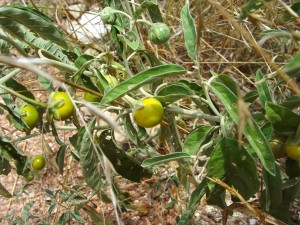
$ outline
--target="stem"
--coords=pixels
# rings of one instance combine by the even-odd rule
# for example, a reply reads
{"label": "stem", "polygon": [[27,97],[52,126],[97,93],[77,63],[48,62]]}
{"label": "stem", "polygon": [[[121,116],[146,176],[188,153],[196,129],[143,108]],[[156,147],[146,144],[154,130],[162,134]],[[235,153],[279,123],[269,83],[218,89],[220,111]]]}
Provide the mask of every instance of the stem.
{"label": "stem", "polygon": [[133,21],[132,25],[133,27],[134,23],[138,22],[141,23],[148,24],[146,25],[152,26],[152,23],[146,20],[142,19],[138,19],[134,21]]}
{"label": "stem", "polygon": [[127,17],[131,20],[132,18],[130,15],[122,11],[118,10],[114,10],[114,13],[118,14],[116,13],[121,14]]}
{"label": "stem", "polygon": [[[65,70],[69,72],[76,72],[79,70],[76,67],[68,64],[46,58],[30,59],[26,59],[26,58],[24,59],[18,59],[19,62],[22,63],[25,61],[26,63],[30,63],[36,65],[44,65],[44,64],[53,66],[59,69]],[[94,73],[87,71],[85,71],[82,73],[89,76],[93,74]],[[19,65],[18,67],[20,67]]]}
{"label": "stem", "polygon": [[193,117],[197,117],[202,118],[209,121],[220,122],[220,117],[216,116],[212,116],[212,115],[205,114],[201,112],[193,110],[188,110],[175,106],[169,106],[165,108],[165,111],[170,112],[181,114]]}
{"label": "stem", "polygon": [[16,75],[22,71],[22,69],[18,68],[14,70],[6,75],[0,79],[0,84],[3,84],[4,83]]}
{"label": "stem", "polygon": [[12,94],[29,103],[35,105],[39,107],[46,108],[47,108],[47,104],[42,102],[39,102],[33,99],[27,97],[7,87],[1,84],[0,83],[0,88],[1,88]]}

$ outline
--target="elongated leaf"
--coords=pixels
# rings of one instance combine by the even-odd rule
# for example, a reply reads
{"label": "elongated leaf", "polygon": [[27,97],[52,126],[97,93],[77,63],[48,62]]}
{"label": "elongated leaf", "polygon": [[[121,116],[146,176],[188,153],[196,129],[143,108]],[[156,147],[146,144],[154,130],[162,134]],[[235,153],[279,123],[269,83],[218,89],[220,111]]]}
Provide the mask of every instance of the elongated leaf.
{"label": "elongated leaf", "polygon": [[[272,99],[268,85],[265,81],[264,83],[258,84],[256,86],[257,90],[259,94],[259,98],[262,106],[264,107],[266,102],[272,102]],[[264,77],[261,71],[259,69],[256,73],[256,82],[257,82],[264,78]]]}
{"label": "elongated leaf", "polygon": [[67,145],[63,145],[62,147],[61,145],[57,153],[56,158],[56,163],[58,167],[58,170],[61,175],[63,175],[64,163],[65,152],[67,147]]}
{"label": "elongated leaf", "polygon": [[97,151],[92,144],[92,139],[90,135],[92,134],[94,129],[96,119],[94,119],[88,124],[87,128],[83,128],[81,134],[83,133],[83,135],[79,138],[78,142],[80,143],[80,148],[79,153],[80,159],[80,163],[82,170],[83,174],[88,185],[93,189],[97,191],[99,190],[102,185],[101,177],[99,173],[98,166],[99,160],[97,156],[96,151]]}
{"label": "elongated leaf", "polygon": [[282,103],[280,105],[287,108],[291,110],[300,106],[300,97],[298,96],[292,96],[286,100]]}
{"label": "elongated leaf", "polygon": [[115,224],[109,219],[107,218],[103,218],[105,217],[95,209],[86,204],[87,205],[84,205],[82,209],[86,212],[91,219],[95,225],[111,225]]}
{"label": "elongated leaf", "polygon": [[257,90],[252,90],[254,91],[251,91],[246,94],[245,95],[243,98],[244,102],[247,103],[251,103],[260,96],[259,95],[259,94]]}
{"label": "elongated leaf", "polygon": [[[156,4],[151,4],[147,6],[148,12],[150,16],[153,23],[159,22],[163,22],[163,17],[160,10],[159,6],[157,5],[157,0],[153,0]],[[140,0],[141,3],[144,0]]]}
{"label": "elongated leaf", "polygon": [[41,76],[39,76],[38,79],[40,84],[50,92],[55,92],[55,89],[52,83],[52,82]]}
{"label": "elongated leaf", "polygon": [[42,14],[43,13],[37,11],[36,13],[34,9],[21,8],[17,7],[6,6],[2,6],[1,8],[0,6],[0,16],[3,17],[8,18],[27,27],[32,31],[37,33],[38,34],[43,38],[47,40],[49,40],[66,49],[67,47],[67,43],[65,42],[63,37],[56,27],[49,20],[45,19],[45,16],[41,16]]}
{"label": "elongated leaf", "polygon": [[98,138],[98,142],[100,147],[102,151],[112,164],[115,170],[121,175],[125,178],[132,181],[139,182],[143,179],[149,178],[152,176],[152,172],[147,169],[143,168],[135,159],[130,156],[123,150],[117,147],[114,142],[110,130],[107,130],[102,132],[100,136]]}
{"label": "elongated leaf", "polygon": [[263,4],[268,4],[266,3],[272,1],[270,0],[251,0],[242,8],[242,12],[241,10],[239,18],[241,20],[245,19],[248,15],[249,14],[253,13],[257,10],[261,8],[261,7],[265,5]]}
{"label": "elongated leaf", "polygon": [[14,159],[15,165],[16,165],[17,173],[20,175],[26,176],[26,175],[29,171],[29,170],[26,165],[27,165],[27,156],[26,156],[15,146],[8,140],[0,136],[0,155],[8,160]]}
{"label": "elongated leaf", "polygon": [[268,173],[264,170],[263,169],[263,174],[265,186],[265,189],[262,195],[260,200],[264,209],[264,211],[268,211],[266,212],[272,211],[278,207],[281,203],[282,199],[282,181],[280,171],[278,166],[276,164],[276,176],[273,176]]}
{"label": "elongated leaf", "polygon": [[299,77],[300,75],[300,52],[298,52],[298,53],[294,55],[292,59],[290,59],[288,63],[282,70],[284,72],[290,77],[292,78]]}
{"label": "elongated leaf", "polygon": [[6,107],[7,112],[8,110],[9,116],[7,117],[11,117],[12,120],[14,124],[17,129],[22,131],[26,131],[28,128],[24,121],[22,119],[16,107],[13,97],[4,90],[5,89],[0,88],[0,95],[5,103]]}
{"label": "elongated leaf", "polygon": [[0,176],[1,174],[6,175],[8,175],[11,171],[11,166],[8,160],[2,156],[2,152],[0,150]]}
{"label": "elongated leaf", "polygon": [[37,50],[40,49],[44,50],[43,54],[50,58],[70,64],[72,64],[68,59],[68,58],[63,52],[61,47],[56,44],[42,38],[38,37],[31,32],[27,30],[24,26],[18,24],[11,19],[4,17],[0,17],[0,24],[5,31],[11,35],[26,43],[29,46]]}
{"label": "elongated leaf", "polygon": [[223,138],[215,147],[208,162],[208,167],[207,165],[208,173],[207,177],[212,177],[222,179],[227,184],[237,189],[238,191],[246,200],[253,196],[258,190],[260,185],[257,173],[256,164],[254,160],[248,152],[242,147],[240,147],[238,141],[234,139],[227,138]]}
{"label": "elongated leaf", "polygon": [[207,125],[201,125],[189,133],[184,142],[183,151],[191,155],[196,155],[200,147],[204,144],[211,138],[213,133],[214,127]]}
{"label": "elongated leaf", "polygon": [[184,68],[180,66],[170,64],[172,65],[163,65],[155,67],[145,70],[126,80],[116,86],[107,92],[100,103],[101,105],[106,104],[114,100],[115,100],[129,92],[133,91],[146,84],[151,83],[164,77],[172,76],[181,74],[185,74],[186,72]]}
{"label": "elongated leaf", "polygon": [[272,125],[277,132],[286,133],[291,133],[296,132],[297,128],[300,123],[300,116],[287,108],[284,107],[270,102],[267,102],[265,107],[266,113],[265,117],[272,123]]}
{"label": "elongated leaf", "polygon": [[27,203],[26,204],[22,209],[22,213],[21,211],[22,218],[25,224],[26,224],[27,219],[28,221],[29,212],[33,205],[34,205],[35,201],[30,201]]}
{"label": "elongated leaf", "polygon": [[282,200],[281,204],[274,209],[270,214],[275,217],[279,219],[287,224],[291,225],[295,225],[297,224],[293,222],[291,218],[290,211],[290,204],[299,196],[300,190],[300,180],[296,178],[297,179],[288,180],[283,186],[282,196]]}
{"label": "elongated leaf", "polygon": [[223,74],[219,75],[215,75],[217,76],[215,80],[215,81],[223,84],[237,96],[241,93],[240,92],[239,88],[237,84],[231,77],[227,75],[222,75]]}
{"label": "elongated leaf", "polygon": [[140,6],[140,7],[135,10],[134,15],[134,19],[137,19],[148,7],[157,5],[157,3],[156,3],[152,0],[145,0]]}
{"label": "elongated leaf", "polygon": [[8,80],[5,83],[5,84],[8,88],[9,87],[14,90],[23,93],[21,94],[29,98],[34,99],[35,99],[34,95],[22,84],[15,80],[15,79],[12,78]]}
{"label": "elongated leaf", "polygon": [[185,159],[190,158],[192,157],[188,154],[183,152],[175,152],[177,153],[172,153],[165,155],[161,156],[157,156],[149,159],[144,160],[142,164],[143,167],[148,167],[152,166],[166,163],[171,161],[175,161],[181,159]]}
{"label": "elongated leaf", "polygon": [[6,198],[11,198],[12,196],[6,188],[0,183],[0,195]]}
{"label": "elongated leaf", "polygon": [[165,104],[169,104],[183,98],[187,98],[195,93],[184,84],[176,83],[171,83],[166,86],[165,86],[158,91],[157,92],[155,98],[159,100],[160,102]]}
{"label": "elongated leaf", "polygon": [[136,51],[138,49],[140,42],[140,40],[138,34],[132,31],[130,31],[126,33],[126,37],[123,35],[119,34],[118,36],[119,40],[126,44],[128,46],[133,50]]}
{"label": "elongated leaf", "polygon": [[197,208],[202,197],[205,193],[205,190],[207,186],[207,183],[205,179],[196,187],[196,188],[192,193],[189,201],[188,208],[185,210],[178,223],[178,225],[185,225],[189,224],[189,220],[191,217],[191,216]]}
{"label": "elongated leaf", "polygon": [[[248,141],[255,151],[257,155],[264,167],[270,174],[275,175],[275,160],[271,150],[270,149],[267,141],[259,127],[253,118],[251,116],[252,127],[249,123],[245,123],[243,132]],[[212,82],[211,87],[214,92],[222,102],[230,116],[237,125],[239,120],[238,115],[237,101],[238,99],[236,95],[223,84],[218,82]]]}
{"label": "elongated leaf", "polygon": [[184,33],[185,40],[185,44],[189,57],[193,60],[197,59],[196,58],[196,43],[197,45],[196,36],[196,30],[195,25],[193,19],[190,14],[189,5],[190,4],[185,4],[181,11],[181,17],[182,25]]}

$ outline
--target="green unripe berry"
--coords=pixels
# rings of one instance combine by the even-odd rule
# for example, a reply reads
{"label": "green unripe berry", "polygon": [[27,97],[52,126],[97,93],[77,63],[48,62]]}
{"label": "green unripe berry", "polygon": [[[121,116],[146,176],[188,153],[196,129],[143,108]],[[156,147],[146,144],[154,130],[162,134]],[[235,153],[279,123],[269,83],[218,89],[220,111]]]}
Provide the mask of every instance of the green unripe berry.
{"label": "green unripe berry", "polygon": [[170,30],[168,26],[166,24],[162,23],[153,23],[151,27],[148,34],[149,38],[150,41],[155,44],[160,44],[164,43],[168,41],[170,37]]}
{"label": "green unripe berry", "polygon": [[100,14],[102,21],[106,24],[113,24],[115,20],[115,18],[114,9],[110,7],[105,7],[101,12],[101,16]]}

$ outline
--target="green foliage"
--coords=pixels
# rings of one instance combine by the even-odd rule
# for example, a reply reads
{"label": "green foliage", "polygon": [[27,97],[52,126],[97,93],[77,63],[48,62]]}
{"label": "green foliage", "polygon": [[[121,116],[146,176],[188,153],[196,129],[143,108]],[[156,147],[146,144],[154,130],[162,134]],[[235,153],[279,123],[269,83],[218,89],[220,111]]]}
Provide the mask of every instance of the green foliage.
{"label": "green foliage", "polygon": [[[299,136],[300,118],[299,114],[300,98],[289,90],[283,80],[277,76],[276,68],[271,66],[250,66],[254,77],[233,77],[235,69],[242,75],[244,66],[223,69],[224,63],[215,67],[209,64],[202,40],[197,30],[202,18],[195,14],[195,4],[175,2],[183,8],[177,10],[177,17],[169,17],[170,7],[167,3],[163,9],[159,1],[151,0],[140,0],[133,5],[131,1],[106,0],[107,7],[101,13],[102,17],[109,25],[101,51],[97,50],[98,40],[89,45],[81,45],[72,41],[55,26],[52,19],[36,9],[28,7],[0,6],[0,52],[5,56],[1,56],[0,97],[0,112],[16,130],[0,129],[0,176],[11,176],[13,170],[30,181],[44,175],[32,170],[28,154],[19,149],[19,144],[36,136],[44,142],[44,135],[52,136],[59,147],[47,152],[47,167],[55,165],[57,173],[66,178],[61,188],[55,190],[45,189],[49,215],[55,219],[48,224],[88,223],[86,215],[96,224],[115,224],[94,208],[95,201],[113,204],[117,216],[127,209],[137,209],[131,195],[123,190],[123,184],[133,182],[153,184],[164,176],[174,185],[166,208],[171,209],[177,204],[186,204],[185,209],[176,222],[181,225],[193,223],[193,215],[204,195],[208,204],[220,206],[227,213],[233,208],[224,201],[229,197],[235,202],[258,196],[261,210],[289,224],[293,224],[289,214],[289,207],[299,195],[299,162],[288,158],[276,162],[268,141],[279,135],[284,140],[290,136]],[[297,32],[276,28],[261,32],[264,48],[271,46],[279,52],[273,59],[274,63],[282,63],[282,71],[294,82],[299,78],[300,53],[291,54],[280,52],[287,47],[299,48]],[[138,126],[133,116],[134,111],[142,107],[139,103],[146,97],[154,97],[164,106],[162,122],[150,129]],[[54,121],[55,107],[65,105],[64,100],[51,105],[54,90],[68,92],[76,109],[70,118],[65,121]],[[270,11],[266,6],[272,0],[251,0],[241,7],[239,18],[250,23],[257,20],[256,15],[250,14]],[[25,103],[37,106],[40,115],[37,127],[30,131],[24,122],[18,108]],[[14,216],[14,211],[2,219],[28,225],[35,216],[30,213],[35,201],[33,199],[24,205],[20,216]],[[27,75],[22,70],[28,70],[38,75],[38,84],[43,91],[43,102],[27,82]],[[0,188],[0,196],[18,199],[23,193],[27,194],[29,184],[11,194],[7,189],[6,184],[2,182]],[[84,178],[79,182],[68,179],[73,168],[65,167],[78,165]],[[225,44],[212,45],[206,44],[223,58],[223,50],[230,51]],[[282,10],[281,21],[287,23],[295,18],[288,10]],[[99,102],[87,102],[82,97],[85,92],[97,97]],[[244,37],[235,44],[245,43],[249,48],[258,46],[248,45],[242,30],[234,29]],[[207,28],[205,36],[213,38],[221,34]],[[186,192],[187,199],[181,199],[180,195],[172,193],[176,189]],[[117,85],[111,85],[105,75],[113,76],[117,81]],[[290,6],[295,13],[299,12],[299,3]],[[251,90],[243,83],[245,78],[251,83]],[[62,134],[61,129],[75,131],[71,136],[68,132]],[[228,31],[223,37],[230,37],[232,31]],[[216,184],[217,179],[225,185]],[[240,194],[239,199],[232,191]],[[148,36],[149,30],[155,32]],[[237,40],[239,34],[231,40]],[[202,4],[211,5],[210,1]],[[225,14],[222,18],[228,19]]]}

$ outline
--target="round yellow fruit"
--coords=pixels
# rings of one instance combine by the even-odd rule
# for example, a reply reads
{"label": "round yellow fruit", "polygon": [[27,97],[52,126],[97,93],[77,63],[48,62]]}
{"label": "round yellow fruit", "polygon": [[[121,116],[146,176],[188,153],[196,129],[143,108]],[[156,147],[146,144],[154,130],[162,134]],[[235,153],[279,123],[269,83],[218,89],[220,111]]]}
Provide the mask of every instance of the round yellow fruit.
{"label": "round yellow fruit", "polygon": [[57,108],[58,115],[54,114],[54,119],[59,120],[65,120],[69,118],[73,115],[74,107],[74,106],[68,94],[64,92],[55,92],[53,98],[55,102],[61,101],[62,102]]}
{"label": "round yellow fruit", "polygon": [[162,104],[157,99],[150,97],[146,98],[141,101],[141,108],[136,109],[133,114],[135,122],[140,126],[146,128],[150,128],[160,124],[163,118],[164,110]]}
{"label": "round yellow fruit", "polygon": [[287,139],[285,146],[285,149],[288,156],[292,159],[300,162],[300,139],[295,136],[296,137],[291,137]]}
{"label": "round yellow fruit", "polygon": [[20,114],[23,120],[30,129],[33,129],[37,124],[39,120],[39,116],[38,112],[34,106],[30,105],[24,105],[20,110]]}
{"label": "round yellow fruit", "polygon": [[41,170],[45,167],[46,163],[46,158],[45,160],[44,156],[38,155],[34,157],[32,163],[32,168],[35,170]]}

